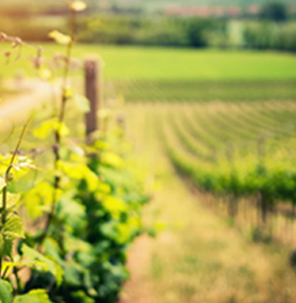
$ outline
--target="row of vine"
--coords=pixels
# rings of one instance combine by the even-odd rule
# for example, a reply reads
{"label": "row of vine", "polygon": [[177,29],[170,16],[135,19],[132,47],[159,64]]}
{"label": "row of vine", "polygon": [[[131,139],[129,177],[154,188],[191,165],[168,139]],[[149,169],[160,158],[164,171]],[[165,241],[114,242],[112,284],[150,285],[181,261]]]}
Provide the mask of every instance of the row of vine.
{"label": "row of vine", "polygon": [[[77,13],[85,9],[87,5],[81,1],[68,1],[71,17],[71,28],[69,36],[54,30],[49,35],[59,44],[66,46],[66,54],[54,54],[52,59],[45,57],[42,47],[27,44],[19,38],[1,34],[0,41],[12,43],[12,50],[3,51],[5,57],[20,56],[22,47],[36,49],[37,55],[32,60],[38,76],[56,86],[57,81],[55,77],[62,75],[62,81],[58,80],[60,88],[55,94],[57,102],[51,106],[50,115],[40,113],[43,118],[40,123],[37,114],[26,123],[12,155],[1,155],[1,173],[0,186],[2,198],[0,213],[0,302],[6,303],[37,302],[75,303],[116,302],[123,282],[129,277],[126,267],[126,248],[144,229],[141,219],[141,209],[148,199],[144,192],[143,185],[129,165],[129,157],[126,152],[124,134],[121,128],[117,127],[113,132],[97,132],[91,136],[86,144],[84,139],[77,139],[72,131],[74,127],[67,122],[67,113],[71,111],[76,103],[75,113],[79,108],[83,113],[89,109],[87,100],[70,86],[69,75],[73,64],[72,49],[77,39],[76,26]],[[29,151],[21,150],[21,144],[25,145],[24,138],[33,119],[35,128],[28,131],[33,140],[34,148]],[[29,216],[23,225],[24,218],[19,214],[25,214]]]}

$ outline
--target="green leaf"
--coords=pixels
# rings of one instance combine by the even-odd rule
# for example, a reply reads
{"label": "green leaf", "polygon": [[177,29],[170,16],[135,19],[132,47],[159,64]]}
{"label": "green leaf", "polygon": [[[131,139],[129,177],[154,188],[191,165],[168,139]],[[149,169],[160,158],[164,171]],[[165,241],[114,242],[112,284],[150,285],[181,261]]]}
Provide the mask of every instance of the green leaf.
{"label": "green leaf", "polygon": [[0,257],[9,256],[11,255],[13,243],[11,240],[6,240],[2,234],[0,234]]}
{"label": "green leaf", "polygon": [[37,265],[41,266],[42,270],[47,271],[49,271],[55,278],[58,286],[62,283],[64,272],[63,274],[63,270],[61,267],[56,261],[52,260],[48,257],[44,256],[35,250],[24,244],[22,248],[22,250],[24,258],[28,259],[32,261],[40,261],[41,263]]}
{"label": "green leaf", "polygon": [[59,132],[61,136],[65,136],[69,134],[69,130],[65,124],[66,123],[63,123],[59,122],[57,118],[54,118],[43,122],[39,128],[35,128],[33,132],[33,134],[35,137],[43,139],[49,136],[49,134],[53,132],[54,131],[59,131]]}
{"label": "green leaf", "polygon": [[77,107],[81,112],[86,113],[90,111],[90,107],[89,100],[85,97],[81,95],[77,94],[75,94],[73,98],[73,100]]}
{"label": "green leaf", "polygon": [[110,152],[104,152],[101,156],[101,160],[104,165],[107,165],[116,168],[121,168],[123,166],[123,162],[122,158],[118,155],[114,153]]}
{"label": "green leaf", "polygon": [[60,32],[56,30],[49,32],[49,37],[55,40],[58,44],[67,45],[71,42],[71,37],[67,35],[63,34]]}
{"label": "green leaf", "polygon": [[61,159],[58,163],[58,168],[59,166],[60,170],[64,172],[64,174],[71,178],[75,180],[81,180],[81,178],[85,178],[89,187],[90,190],[92,191],[96,189],[98,185],[99,180],[96,174],[90,170],[88,166],[84,164],[79,164],[71,162],[61,161]]}
{"label": "green leaf", "polygon": [[8,219],[5,223],[0,234],[0,255],[1,257],[6,256],[11,256],[13,244],[13,241],[18,238],[24,237],[24,230],[23,225],[20,218],[16,216],[13,216]]}
{"label": "green leaf", "polygon": [[14,194],[8,193],[7,196],[7,209],[8,211],[12,211],[13,209],[13,211],[17,210],[20,206],[21,202],[20,199],[20,195],[18,194]]}
{"label": "green leaf", "polygon": [[53,124],[51,119],[50,121],[46,121],[42,123],[40,127],[34,129],[33,131],[33,135],[38,138],[44,139],[44,138],[48,137],[48,136],[53,130]]}
{"label": "green leaf", "polygon": [[8,282],[1,279],[0,280],[0,303],[11,303],[12,301],[12,289],[9,283]]}
{"label": "green leaf", "polygon": [[52,238],[48,237],[44,242],[45,253],[46,255],[50,255],[52,259],[54,259],[58,264],[62,265],[63,263],[63,261],[60,255],[60,248],[58,243]]}
{"label": "green leaf", "polygon": [[104,208],[104,209],[108,211],[114,219],[119,219],[121,213],[127,211],[127,207],[124,201],[121,200],[112,196],[107,196],[102,203],[102,205]]}
{"label": "green leaf", "polygon": [[[19,194],[15,194],[7,193],[6,211],[9,212],[11,212],[13,210],[15,211],[20,205],[21,204],[20,200],[20,196]],[[3,201],[1,199],[0,203],[0,207],[1,209],[3,205]]]}
{"label": "green leaf", "polygon": [[49,183],[45,181],[43,181],[36,184],[35,184],[34,188],[25,193],[24,199],[27,210],[31,218],[36,218],[45,212],[50,210],[50,207],[53,201],[53,195],[56,194],[57,199],[59,199],[62,192],[59,190],[56,191],[53,186]]}
{"label": "green leaf", "polygon": [[49,298],[45,290],[41,289],[37,289],[29,292],[28,294],[24,295],[18,296],[14,299],[13,303],[52,303]]}
{"label": "green leaf", "polygon": [[65,268],[65,283],[71,287],[77,287],[81,286],[82,282],[82,276],[85,270],[84,268],[77,263],[72,260],[70,260],[66,263]]}
{"label": "green leaf", "polygon": [[8,239],[14,240],[18,238],[24,238],[24,231],[23,224],[21,221],[20,217],[14,216],[7,220],[2,230],[3,235]]}

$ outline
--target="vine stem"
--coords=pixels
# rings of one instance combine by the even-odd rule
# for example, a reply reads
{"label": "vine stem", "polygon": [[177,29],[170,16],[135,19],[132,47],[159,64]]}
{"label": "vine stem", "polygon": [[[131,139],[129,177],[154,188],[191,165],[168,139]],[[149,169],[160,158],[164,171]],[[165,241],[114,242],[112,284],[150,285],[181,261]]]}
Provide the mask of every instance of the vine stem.
{"label": "vine stem", "polygon": [[[58,119],[59,121],[58,126],[55,132],[55,143],[53,147],[53,151],[55,159],[54,160],[54,168],[56,172],[58,169],[58,163],[60,159],[60,154],[61,132],[62,124],[65,118],[65,111],[68,98],[66,91],[67,87],[67,83],[69,75],[70,64],[74,42],[75,31],[76,27],[76,11],[71,9],[71,26],[70,41],[67,46],[67,58],[63,76],[62,92],[60,112],[59,111]],[[39,250],[43,243],[46,238],[51,224],[55,214],[57,201],[57,191],[60,186],[60,177],[55,175],[54,182],[54,187],[53,200],[50,212],[47,219],[43,234],[42,234],[39,245]]]}
{"label": "vine stem", "polygon": [[[20,147],[22,141],[26,132],[30,125],[33,117],[31,116],[23,127],[23,128],[16,146],[11,158],[10,162],[4,175],[4,179],[5,185],[2,190],[2,202],[1,219],[1,223],[2,223],[0,232],[2,230],[6,222],[6,218],[7,212],[6,214],[7,202],[7,191],[8,185],[10,181],[9,176],[10,172],[13,167],[13,163],[14,163],[17,153]],[[3,257],[1,257],[0,260],[0,277],[2,272]]]}

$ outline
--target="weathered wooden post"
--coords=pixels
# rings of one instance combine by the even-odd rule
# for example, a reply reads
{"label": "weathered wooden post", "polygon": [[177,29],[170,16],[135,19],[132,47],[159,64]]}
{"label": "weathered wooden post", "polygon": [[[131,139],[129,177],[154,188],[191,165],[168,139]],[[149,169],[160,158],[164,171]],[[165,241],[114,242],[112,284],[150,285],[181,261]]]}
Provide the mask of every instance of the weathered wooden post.
{"label": "weathered wooden post", "polygon": [[87,137],[93,132],[99,129],[98,112],[102,102],[102,87],[101,82],[102,84],[101,73],[101,67],[100,60],[95,55],[90,57],[86,58],[84,67],[85,73],[85,97],[89,100],[90,104],[90,111],[85,115],[86,129],[86,135]]}

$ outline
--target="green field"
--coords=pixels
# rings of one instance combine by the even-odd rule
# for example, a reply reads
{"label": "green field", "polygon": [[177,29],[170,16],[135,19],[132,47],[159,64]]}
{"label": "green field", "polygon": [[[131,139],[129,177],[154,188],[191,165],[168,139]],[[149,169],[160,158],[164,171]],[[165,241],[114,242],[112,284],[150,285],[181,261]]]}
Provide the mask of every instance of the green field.
{"label": "green field", "polygon": [[[106,87],[106,98],[123,95],[127,101],[197,101],[220,100],[232,101],[239,100],[296,100],[296,57],[291,54],[271,52],[239,51],[205,50],[141,47],[129,47],[86,45],[78,45],[74,52],[74,56],[80,59],[84,59],[86,54],[100,54],[103,60],[104,72]],[[12,77],[24,69],[29,76],[36,75],[29,60],[35,55],[35,48],[28,48],[23,50],[21,58],[16,63],[13,56],[8,64],[3,57],[0,63],[0,77]],[[49,58],[57,52],[64,52],[64,48],[51,44],[45,44],[44,56]],[[81,74],[76,71],[76,75]]]}
{"label": "green field", "polygon": [[[112,79],[121,79],[128,80],[132,79],[141,80],[169,80],[174,81],[183,80],[286,80],[296,79],[296,59],[294,55],[286,54],[240,51],[225,51],[205,50],[183,49],[123,47],[99,47],[89,46],[84,49],[85,52],[99,52],[106,63],[106,77]],[[81,53],[78,50],[77,55]]]}
{"label": "green field", "polygon": [[[80,59],[84,58],[86,54],[100,54],[105,64],[105,75],[107,79],[118,80],[171,80],[169,81],[186,80],[245,80],[296,80],[296,57],[290,54],[271,52],[241,51],[203,50],[146,47],[112,46],[86,45],[77,45],[73,55]],[[8,65],[4,59],[1,59],[1,76],[9,75],[12,76],[15,71],[24,68],[30,70],[30,65],[28,59],[34,55],[34,48],[23,49],[22,58],[16,62],[12,59]],[[64,52],[66,48],[52,44],[44,44],[44,53],[47,58],[58,52]]]}

